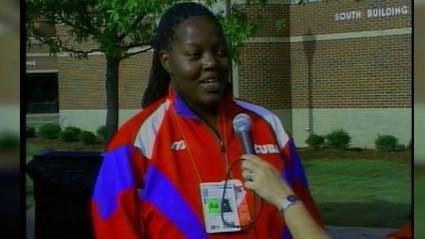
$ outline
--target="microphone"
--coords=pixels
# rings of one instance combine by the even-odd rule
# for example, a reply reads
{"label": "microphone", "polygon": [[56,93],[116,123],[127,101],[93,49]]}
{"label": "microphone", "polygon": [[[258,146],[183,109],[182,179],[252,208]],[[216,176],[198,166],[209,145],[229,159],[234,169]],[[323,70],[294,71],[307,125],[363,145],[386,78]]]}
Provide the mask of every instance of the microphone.
{"label": "microphone", "polygon": [[251,140],[250,133],[251,126],[252,124],[251,119],[248,115],[244,113],[240,113],[233,118],[233,127],[234,131],[238,134],[240,142],[243,148],[243,152],[246,154],[254,154],[254,152]]}

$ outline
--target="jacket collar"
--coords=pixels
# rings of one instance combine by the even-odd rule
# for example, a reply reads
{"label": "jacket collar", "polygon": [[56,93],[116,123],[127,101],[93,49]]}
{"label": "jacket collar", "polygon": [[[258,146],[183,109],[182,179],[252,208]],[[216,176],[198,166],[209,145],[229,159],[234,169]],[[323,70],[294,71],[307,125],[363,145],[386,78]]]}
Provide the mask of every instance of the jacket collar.
{"label": "jacket collar", "polygon": [[[170,86],[169,89],[167,98],[168,97],[174,105],[176,114],[180,116],[193,119],[198,119],[199,121],[199,118],[189,107],[184,101],[181,96],[177,93],[174,87]],[[234,107],[235,104],[233,100],[233,95],[231,90],[228,90],[225,94],[222,100],[218,103],[217,107],[218,111],[217,111],[219,115],[224,114],[230,113]]]}

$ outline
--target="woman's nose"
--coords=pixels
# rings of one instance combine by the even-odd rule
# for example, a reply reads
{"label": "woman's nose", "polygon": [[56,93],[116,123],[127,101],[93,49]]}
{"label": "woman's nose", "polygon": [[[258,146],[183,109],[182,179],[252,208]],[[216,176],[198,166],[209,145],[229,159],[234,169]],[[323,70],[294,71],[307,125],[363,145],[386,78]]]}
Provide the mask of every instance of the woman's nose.
{"label": "woman's nose", "polygon": [[204,68],[212,68],[216,67],[219,63],[219,61],[218,56],[215,55],[211,53],[205,53],[203,59],[203,64]]}

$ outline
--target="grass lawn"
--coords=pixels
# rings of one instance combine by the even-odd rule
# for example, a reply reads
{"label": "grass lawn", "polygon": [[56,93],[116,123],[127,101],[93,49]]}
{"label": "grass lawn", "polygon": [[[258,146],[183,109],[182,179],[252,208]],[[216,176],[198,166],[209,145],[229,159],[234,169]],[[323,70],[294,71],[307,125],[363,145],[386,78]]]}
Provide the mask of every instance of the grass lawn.
{"label": "grass lawn", "polygon": [[415,203],[414,207],[415,209],[414,218],[415,224],[415,229],[414,238],[425,238],[425,184],[425,175],[421,175],[419,178],[415,176],[414,191],[415,199]]}
{"label": "grass lawn", "polygon": [[[406,223],[410,218],[410,204],[411,200],[410,179],[409,153],[379,153],[375,151],[328,151],[324,150],[316,151],[300,150],[300,154],[303,159],[303,163],[309,182],[311,191],[319,210],[326,225],[345,226],[382,227],[396,228]],[[47,140],[32,138],[27,141],[27,158],[44,150],[85,151],[102,150],[103,146],[99,144],[87,146],[77,142],[71,143],[66,143],[55,140]],[[32,181],[27,175],[27,207],[34,205]],[[422,200],[425,200],[425,190],[422,191]],[[425,189],[425,176],[421,187]],[[425,217],[421,219],[425,222]]]}
{"label": "grass lawn", "polygon": [[46,149],[42,146],[37,145],[33,144],[27,144],[26,147],[26,156],[28,160],[30,156],[31,157],[36,154],[43,151],[44,150]]}
{"label": "grass lawn", "polygon": [[400,161],[357,159],[316,159],[312,160],[304,160],[303,163],[309,182],[311,192],[326,225],[343,226],[355,226],[396,228],[408,222],[410,218],[411,188],[410,166],[406,162]]}

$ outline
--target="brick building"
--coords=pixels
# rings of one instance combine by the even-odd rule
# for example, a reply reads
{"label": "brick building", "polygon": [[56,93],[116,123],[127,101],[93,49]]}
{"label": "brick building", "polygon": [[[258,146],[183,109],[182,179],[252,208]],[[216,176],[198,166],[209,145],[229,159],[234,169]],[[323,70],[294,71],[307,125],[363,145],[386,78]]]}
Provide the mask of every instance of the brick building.
{"label": "brick building", "polygon": [[[411,1],[403,0],[380,1],[372,0],[357,1],[351,0],[305,1],[305,4],[292,4],[287,1],[269,1],[267,6],[240,6],[252,16],[261,13],[265,18],[263,29],[247,41],[241,52],[241,63],[233,68],[234,94],[238,97],[264,106],[277,114],[282,119],[285,129],[292,134],[298,146],[304,146],[306,137],[312,132],[323,135],[334,129],[343,128],[351,134],[353,147],[374,147],[374,141],[378,134],[390,134],[400,138],[400,143],[408,144],[411,139],[411,120],[412,98],[411,73],[411,42],[412,36],[411,13]],[[48,79],[57,84],[57,109],[52,114],[62,126],[76,126],[94,131],[97,127],[104,124],[106,118],[104,81],[105,69],[105,60],[102,54],[93,54],[86,60],[72,59],[65,54],[54,57],[48,56],[46,49],[33,44],[27,52],[27,70],[29,81],[39,78]],[[147,84],[152,53],[144,53],[125,60],[120,64],[120,123],[139,110],[143,92]],[[273,23],[282,17],[287,25],[283,31],[276,30]],[[56,31],[65,31],[60,26]]]}

